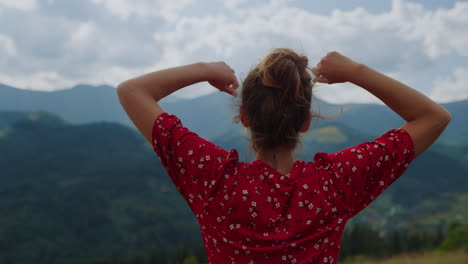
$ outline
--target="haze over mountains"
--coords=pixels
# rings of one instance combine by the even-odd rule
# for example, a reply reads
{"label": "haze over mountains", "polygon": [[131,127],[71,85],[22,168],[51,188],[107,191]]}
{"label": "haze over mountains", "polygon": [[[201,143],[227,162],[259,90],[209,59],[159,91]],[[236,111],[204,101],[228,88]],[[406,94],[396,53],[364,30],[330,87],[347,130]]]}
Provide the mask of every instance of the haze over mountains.
{"label": "haze over mountains", "polygon": [[[69,89],[50,92],[23,90],[0,84],[0,111],[45,111],[59,115],[66,120],[76,124],[103,121],[115,122],[126,125],[133,126],[121,107],[114,87],[106,86],[99,86],[79,85]],[[166,111],[179,116],[185,125],[200,135],[209,139],[218,137],[230,132],[235,128],[240,128],[240,125],[233,124],[231,121],[236,112],[235,107],[237,101],[232,97],[224,93],[215,92],[209,95],[191,99],[178,99],[170,96],[162,100],[161,104]],[[336,121],[348,127],[370,135],[377,135],[404,124],[404,120],[385,106],[373,104],[342,104],[344,112]],[[453,120],[437,142],[456,146],[460,143],[468,146],[468,114],[468,100],[443,104],[452,114]],[[330,104],[320,100],[314,100],[313,111],[330,116],[340,114],[340,105]],[[317,123],[316,127],[324,126],[329,121],[321,120]]]}

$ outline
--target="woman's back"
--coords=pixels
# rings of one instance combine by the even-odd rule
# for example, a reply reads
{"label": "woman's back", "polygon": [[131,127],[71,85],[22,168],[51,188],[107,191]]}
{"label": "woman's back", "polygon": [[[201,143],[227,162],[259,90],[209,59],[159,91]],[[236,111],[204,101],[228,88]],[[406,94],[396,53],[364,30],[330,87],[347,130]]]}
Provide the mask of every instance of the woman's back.
{"label": "woman's back", "polygon": [[397,179],[402,175],[414,158],[414,146],[410,136],[404,129],[393,129],[374,140],[330,154],[319,152],[315,154],[314,161],[295,161],[289,174],[283,175],[263,161],[243,162],[239,161],[237,150],[233,149],[229,152],[202,138],[182,125],[181,121],[174,115],[162,114],[155,123],[153,131],[153,147],[168,171],[171,178],[192,209],[199,222],[206,250],[210,263],[275,263],[335,263],[338,257],[342,234],[347,220],[363,209]]}

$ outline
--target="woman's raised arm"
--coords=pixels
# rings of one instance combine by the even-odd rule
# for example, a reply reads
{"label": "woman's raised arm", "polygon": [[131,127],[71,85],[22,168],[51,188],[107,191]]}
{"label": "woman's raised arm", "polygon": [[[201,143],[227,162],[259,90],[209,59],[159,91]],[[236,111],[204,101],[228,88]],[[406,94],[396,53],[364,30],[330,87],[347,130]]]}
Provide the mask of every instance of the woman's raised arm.
{"label": "woman's raised arm", "polygon": [[222,91],[227,92],[236,96],[236,90],[238,86],[237,80],[232,69],[223,62],[203,63],[201,62],[188,65],[170,68],[150,73],[125,81],[118,86],[117,91],[120,102],[130,119],[147,140],[151,144],[151,135],[153,124],[157,117],[165,111],[155,102],[157,102],[168,95],[184,87],[200,82],[207,81],[212,85]]}
{"label": "woman's raised arm", "polygon": [[313,71],[318,76],[317,80],[322,82],[331,83],[344,82],[349,81],[363,88],[377,97],[396,113],[408,122],[401,127],[411,135],[415,148],[415,158],[431,146],[443,132],[451,120],[451,114],[443,107],[424,95],[402,83],[372,69],[362,64],[357,63],[342,55],[336,52],[332,52],[325,56]]}

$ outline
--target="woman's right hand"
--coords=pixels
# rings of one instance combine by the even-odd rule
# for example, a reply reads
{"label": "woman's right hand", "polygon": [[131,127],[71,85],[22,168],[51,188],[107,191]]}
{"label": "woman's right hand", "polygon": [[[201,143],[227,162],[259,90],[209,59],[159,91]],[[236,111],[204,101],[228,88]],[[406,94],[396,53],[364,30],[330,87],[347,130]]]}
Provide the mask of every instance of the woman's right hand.
{"label": "woman's right hand", "polygon": [[335,51],[329,53],[324,57],[323,57],[316,67],[312,68],[312,71],[316,77],[315,76],[315,81],[329,84],[346,82],[351,80],[360,64],[353,61],[347,57]]}

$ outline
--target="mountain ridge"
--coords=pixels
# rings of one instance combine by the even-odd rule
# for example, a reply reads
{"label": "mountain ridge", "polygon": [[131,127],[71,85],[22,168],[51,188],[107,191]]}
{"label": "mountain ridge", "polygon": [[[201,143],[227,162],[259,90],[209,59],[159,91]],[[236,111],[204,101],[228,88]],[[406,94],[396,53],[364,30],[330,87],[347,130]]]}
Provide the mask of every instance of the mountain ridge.
{"label": "mountain ridge", "polygon": [[[23,90],[0,84],[0,111],[46,111],[59,115],[70,122],[79,124],[91,122],[106,121],[115,122],[133,127],[131,122],[120,105],[115,88],[107,85],[93,86],[82,84],[67,89],[50,92]],[[161,106],[169,113],[177,115],[191,130],[208,139],[212,139],[224,135],[236,127],[231,120],[236,115],[239,99],[223,93],[212,93],[207,95],[191,99],[179,99],[169,96],[160,101]],[[339,116],[333,120],[368,134],[380,134],[393,128],[399,127],[406,122],[386,106],[375,104],[345,104],[339,105],[326,102],[317,98],[312,103],[312,111],[327,116]],[[439,141],[454,145],[459,143],[468,144],[468,138],[464,135],[468,134],[468,115],[463,114],[468,112],[468,99],[452,103],[443,104],[452,114],[453,118],[447,129],[441,136]],[[327,124],[328,120],[319,120],[315,119],[312,123],[318,125]],[[343,107],[344,111],[340,116],[340,107]]]}

